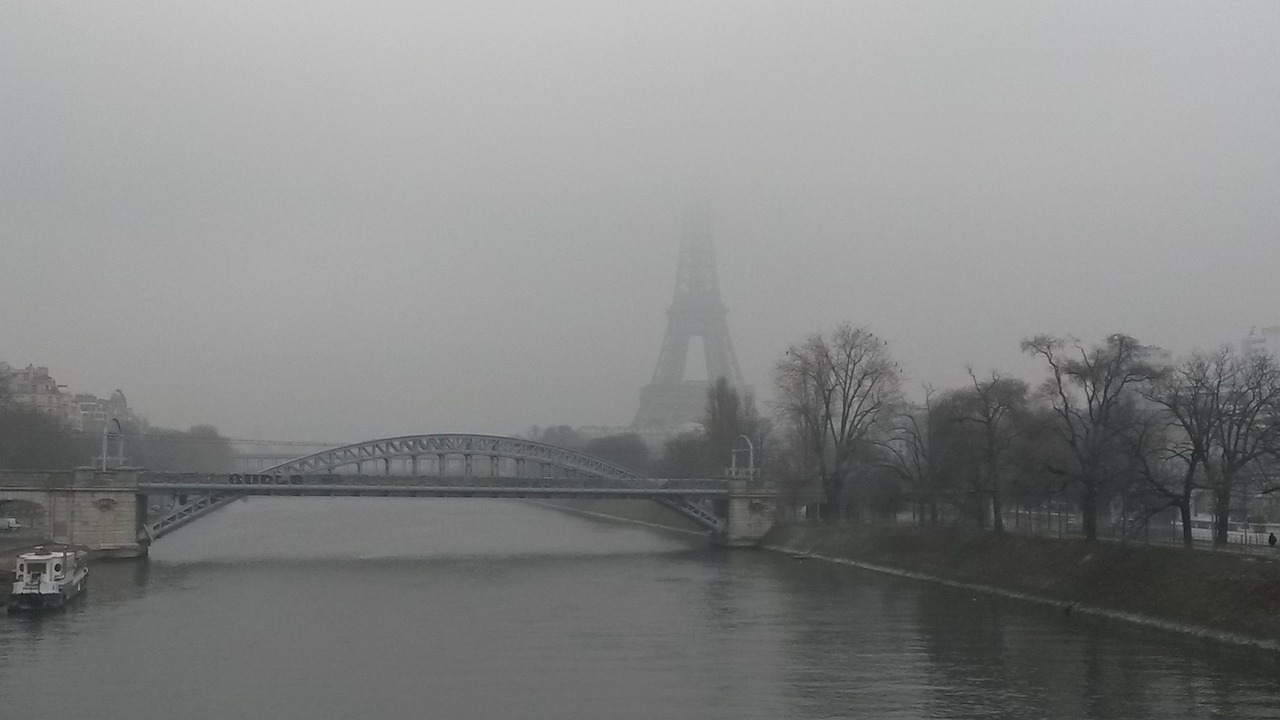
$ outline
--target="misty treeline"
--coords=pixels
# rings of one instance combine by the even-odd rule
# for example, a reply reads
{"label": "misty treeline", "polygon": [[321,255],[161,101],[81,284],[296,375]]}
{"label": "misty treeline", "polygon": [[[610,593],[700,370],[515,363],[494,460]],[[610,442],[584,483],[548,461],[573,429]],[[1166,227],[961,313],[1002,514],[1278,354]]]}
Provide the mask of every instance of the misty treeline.
{"label": "misty treeline", "polygon": [[[66,470],[83,466],[100,466],[102,453],[102,433],[78,431],[66,419],[15,401],[7,378],[0,376],[0,468],[19,470]],[[113,423],[109,429],[107,461],[111,468],[121,464],[119,454],[123,437],[123,464],[158,471],[226,472],[232,468],[233,452],[229,439],[222,437],[213,426],[201,425],[182,431],[151,426],[142,418],[122,420],[119,434]]]}
{"label": "misty treeline", "polygon": [[721,378],[709,388],[701,430],[668,440],[660,453],[652,453],[636,433],[589,439],[569,426],[533,427],[530,439],[586,452],[651,477],[723,477],[728,466],[754,462],[762,476],[776,482],[783,512],[831,522],[909,517],[922,526],[962,525],[1004,532],[1010,523],[1053,530],[1078,521],[1085,536],[1138,536],[1151,528],[1180,529],[1182,541],[1189,545],[1197,506],[1211,513],[1214,542],[1225,543],[1232,525],[1280,519],[1263,515],[1261,500],[1280,489],[1280,363],[1268,353],[1242,354],[1229,346],[1175,358],[1126,334],[1114,334],[1091,346],[1071,337],[1040,335],[1023,341],[1021,350],[1038,360],[1045,374],[1038,386],[998,372],[968,370],[968,383],[951,389],[924,388],[923,399],[912,403],[903,393],[901,372],[886,343],[867,329],[844,324],[829,333],[814,333],[788,348],[773,368],[774,399],[769,417],[762,416],[749,392],[741,394]]}
{"label": "misty treeline", "polygon": [[534,426],[528,434],[529,439],[586,453],[644,475],[667,478],[713,478],[723,476],[728,468],[736,463],[744,469],[750,463],[760,463],[770,424],[760,415],[750,392],[740,393],[722,377],[708,388],[705,413],[701,421],[701,428],[666,441],[660,453],[653,453],[639,434],[627,433],[591,438],[567,425],[542,427]]}
{"label": "misty treeline", "polygon": [[1046,375],[1037,387],[997,372],[969,372],[966,386],[942,390],[925,388],[923,402],[909,403],[902,394],[900,371],[884,342],[865,329],[845,324],[828,334],[814,334],[789,348],[774,369],[776,423],[770,441],[768,474],[778,481],[784,506],[793,512],[812,511],[827,521],[911,515],[920,525],[963,524],[1003,532],[1009,522],[1060,522],[1077,514],[1085,537],[1142,532],[1156,522],[1170,529],[1179,519],[1183,541],[1190,545],[1197,499],[1209,501],[1215,543],[1225,543],[1232,523],[1270,520],[1247,512],[1280,486],[1280,366],[1274,356],[1263,353],[1241,354],[1229,346],[1176,359],[1123,333],[1087,346],[1074,338],[1040,335],[1023,341],[1022,350],[1039,361]]}

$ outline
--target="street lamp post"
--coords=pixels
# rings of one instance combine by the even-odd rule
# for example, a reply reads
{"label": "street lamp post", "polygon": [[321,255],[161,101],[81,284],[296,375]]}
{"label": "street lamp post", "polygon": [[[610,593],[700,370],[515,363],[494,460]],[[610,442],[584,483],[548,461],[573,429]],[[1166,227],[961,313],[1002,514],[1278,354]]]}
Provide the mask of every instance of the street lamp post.
{"label": "street lamp post", "polygon": [[123,467],[125,464],[125,435],[118,419],[112,419],[116,426],[118,442],[117,453],[117,467]]}
{"label": "street lamp post", "polygon": [[101,445],[101,470],[106,472],[108,459],[108,442],[113,433],[108,432],[113,422],[117,431],[113,434],[118,438],[118,466],[123,466],[124,462],[124,436],[122,428],[117,418],[113,418],[108,422],[104,422]]}
{"label": "street lamp post", "polygon": [[748,455],[747,466],[745,469],[745,474],[748,478],[754,475],[754,447],[752,442],[748,436],[744,435],[739,435],[735,440],[735,444],[738,439],[745,441],[747,448],[734,448],[731,452],[731,462],[730,475],[736,477],[739,475],[736,460],[738,453],[745,451]]}

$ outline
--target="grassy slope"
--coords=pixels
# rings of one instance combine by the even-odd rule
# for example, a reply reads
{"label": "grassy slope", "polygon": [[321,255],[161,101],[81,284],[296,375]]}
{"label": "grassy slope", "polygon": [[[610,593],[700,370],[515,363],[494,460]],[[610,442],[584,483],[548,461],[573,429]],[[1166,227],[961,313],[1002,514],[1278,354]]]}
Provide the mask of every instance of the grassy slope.
{"label": "grassy slope", "polygon": [[943,579],[991,586],[1059,601],[1142,615],[1149,618],[1280,642],[1280,551],[1276,559],[1148,546],[1009,536],[999,537],[986,533],[859,526],[828,528],[777,527],[765,541],[767,546],[793,552],[818,554],[915,572]]}

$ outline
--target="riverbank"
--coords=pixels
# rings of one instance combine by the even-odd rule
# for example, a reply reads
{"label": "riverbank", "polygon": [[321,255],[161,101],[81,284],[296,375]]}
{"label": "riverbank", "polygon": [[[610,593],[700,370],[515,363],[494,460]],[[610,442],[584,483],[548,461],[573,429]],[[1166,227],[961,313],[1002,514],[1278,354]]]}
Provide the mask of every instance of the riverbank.
{"label": "riverbank", "polygon": [[1165,629],[1280,650],[1280,557],[1265,558],[1165,547],[1018,536],[997,536],[990,533],[856,525],[831,527],[777,526],[771,531],[762,547],[799,556],[842,562],[871,569],[953,584],[1056,605],[1064,612],[1101,615],[1139,622]]}

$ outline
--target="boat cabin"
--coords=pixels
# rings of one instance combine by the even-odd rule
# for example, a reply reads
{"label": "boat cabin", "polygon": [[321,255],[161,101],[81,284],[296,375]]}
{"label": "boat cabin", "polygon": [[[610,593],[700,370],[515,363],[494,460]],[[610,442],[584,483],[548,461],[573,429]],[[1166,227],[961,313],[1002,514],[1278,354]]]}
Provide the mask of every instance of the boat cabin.
{"label": "boat cabin", "polygon": [[11,612],[20,610],[59,607],[79,594],[83,589],[88,570],[85,562],[87,555],[84,551],[62,550],[48,550],[38,547],[18,556],[9,608]]}

